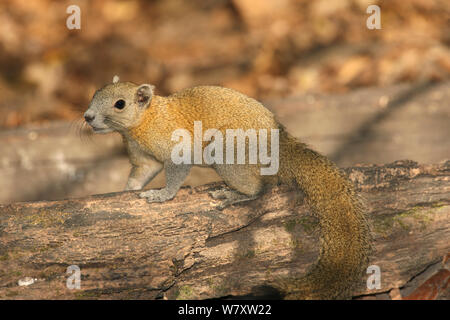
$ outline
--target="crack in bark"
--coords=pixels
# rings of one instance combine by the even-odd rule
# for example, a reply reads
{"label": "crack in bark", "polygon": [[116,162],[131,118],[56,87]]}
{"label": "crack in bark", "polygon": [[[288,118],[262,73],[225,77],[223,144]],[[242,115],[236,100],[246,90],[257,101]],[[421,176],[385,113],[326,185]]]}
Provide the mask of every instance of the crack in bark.
{"label": "crack in bark", "polygon": [[435,262],[431,262],[425,266],[423,270],[419,272],[414,275],[408,280],[403,284],[405,285],[400,286],[399,289],[403,289],[409,284],[426,272],[431,268],[441,263],[441,261],[439,260]]}

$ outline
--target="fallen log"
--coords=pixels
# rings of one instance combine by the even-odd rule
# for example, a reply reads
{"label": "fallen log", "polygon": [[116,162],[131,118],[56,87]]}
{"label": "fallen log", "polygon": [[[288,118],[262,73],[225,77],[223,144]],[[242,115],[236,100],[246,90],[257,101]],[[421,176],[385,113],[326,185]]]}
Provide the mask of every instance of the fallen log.
{"label": "fallen log", "polygon": [[[0,205],[0,299],[159,299],[188,299],[256,297],[261,298],[280,297],[267,284],[280,277],[301,275],[312,265],[318,254],[317,221],[310,213],[308,207],[300,203],[295,208],[295,191],[283,186],[275,187],[256,200],[226,206],[224,201],[213,197],[214,191],[225,186],[222,182],[193,188],[183,187],[174,200],[159,204],[150,204],[137,196],[137,192],[123,192],[56,201],[41,201]],[[412,294],[426,279],[421,279],[449,267],[445,265],[450,246],[450,161],[434,165],[420,165],[411,161],[398,161],[391,164],[350,167],[345,170],[365,200],[374,236],[375,251],[370,263],[379,267],[381,272],[381,288],[368,290],[365,278],[355,293],[355,298],[396,298]],[[80,289],[69,289],[74,274],[66,273],[68,266],[78,266],[81,275]],[[434,297],[441,298],[447,293],[438,292]]]}

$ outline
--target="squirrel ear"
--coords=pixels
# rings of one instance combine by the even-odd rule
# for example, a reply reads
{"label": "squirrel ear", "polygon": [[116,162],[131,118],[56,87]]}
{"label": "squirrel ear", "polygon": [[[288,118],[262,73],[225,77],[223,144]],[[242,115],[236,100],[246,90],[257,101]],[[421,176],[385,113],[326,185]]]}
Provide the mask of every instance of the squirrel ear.
{"label": "squirrel ear", "polygon": [[119,82],[120,80],[118,75],[115,75],[113,78],[113,84],[115,84]]}
{"label": "squirrel ear", "polygon": [[136,100],[141,107],[144,107],[148,105],[153,95],[154,86],[149,84],[143,84],[138,87],[136,94]]}

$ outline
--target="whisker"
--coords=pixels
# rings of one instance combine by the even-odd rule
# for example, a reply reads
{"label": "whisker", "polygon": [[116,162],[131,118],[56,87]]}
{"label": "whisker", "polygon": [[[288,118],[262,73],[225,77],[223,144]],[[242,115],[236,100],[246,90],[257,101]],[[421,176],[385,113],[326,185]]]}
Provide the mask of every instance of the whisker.
{"label": "whisker", "polygon": [[78,119],[75,119],[71,121],[70,120],[69,127],[69,131],[72,132],[77,132],[78,130],[79,125],[80,127],[79,121],[80,123],[80,119],[76,118]]}
{"label": "whisker", "polygon": [[93,134],[92,130],[88,127],[87,123],[81,118],[80,118],[76,120],[77,130],[77,135],[82,142],[85,143],[88,141],[91,143],[93,142],[92,136]]}

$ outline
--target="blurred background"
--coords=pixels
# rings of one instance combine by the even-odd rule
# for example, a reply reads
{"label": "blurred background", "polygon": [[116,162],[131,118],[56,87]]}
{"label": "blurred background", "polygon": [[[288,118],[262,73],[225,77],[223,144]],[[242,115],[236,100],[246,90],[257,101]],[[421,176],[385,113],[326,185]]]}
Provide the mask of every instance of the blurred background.
{"label": "blurred background", "polygon": [[[3,0],[0,4],[0,184],[0,203],[29,200],[54,199],[122,190],[130,168],[118,135],[95,136],[81,127],[81,117],[96,89],[111,81],[116,74],[124,81],[155,84],[157,94],[166,95],[190,86],[205,84],[231,87],[260,100],[276,114],[292,133],[330,157],[341,166],[351,166],[360,163],[384,163],[402,159],[434,163],[450,158],[450,83],[450,0],[369,0],[277,0],[150,0],[146,1],[130,0],[63,1],[43,0]],[[67,7],[74,4],[81,8],[81,30],[70,30],[66,27]],[[366,8],[373,3],[381,8],[381,30],[368,30]],[[194,170],[186,184],[195,185],[217,180],[217,176],[207,170]],[[163,186],[165,177],[159,176],[151,186]]]}

